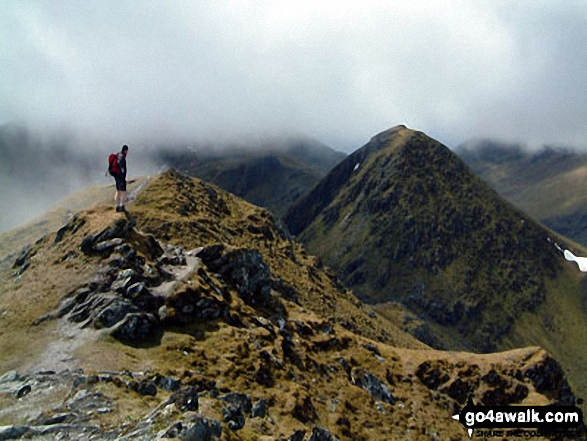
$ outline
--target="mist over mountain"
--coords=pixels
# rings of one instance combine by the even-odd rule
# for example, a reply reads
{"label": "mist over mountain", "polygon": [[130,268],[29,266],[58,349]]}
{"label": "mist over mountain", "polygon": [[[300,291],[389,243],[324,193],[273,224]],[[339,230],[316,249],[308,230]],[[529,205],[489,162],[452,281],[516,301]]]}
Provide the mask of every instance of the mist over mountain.
{"label": "mist over mountain", "polygon": [[284,137],[273,137],[247,141],[246,137],[238,144],[208,144],[179,148],[159,148],[156,152],[157,160],[163,164],[177,169],[187,174],[215,184],[224,189],[256,205],[268,208],[280,218],[294,202],[311,189],[336,165],[347,156],[343,153],[335,150],[311,138],[301,135]]}
{"label": "mist over mountain", "polygon": [[3,190],[0,200],[0,207],[11,207],[0,214],[0,232],[21,224],[43,213],[59,200],[72,192],[95,185],[112,186],[114,180],[105,174],[108,154],[119,151],[123,143],[130,146],[128,161],[129,179],[138,176],[149,175],[166,168],[172,167],[215,184],[258,205],[270,208],[278,216],[282,215],[295,200],[308,191],[335,165],[347,155],[302,134],[274,135],[249,134],[222,136],[215,140],[196,139],[180,142],[153,138],[147,142],[139,140],[135,143],[124,140],[118,144],[63,128],[50,130],[34,129],[24,124],[0,124],[0,180]]}
{"label": "mist over mountain", "polygon": [[[0,195],[0,231],[4,231],[26,222],[43,213],[68,194],[95,185],[109,185],[113,183],[111,177],[106,175],[108,154],[119,151],[122,145],[117,145],[64,128],[48,130],[35,129],[26,124],[7,123],[0,126],[0,184],[2,188]],[[159,168],[146,149],[134,148],[129,157],[129,175],[134,176],[153,173]]]}
{"label": "mist over mountain", "polygon": [[455,151],[472,169],[478,175],[502,196],[550,228],[582,244],[587,246],[587,154],[577,149],[569,147],[545,146],[537,150],[530,150],[522,146],[488,140],[481,140],[468,143],[458,147]]}
{"label": "mist over mountain", "polygon": [[0,232],[9,229],[45,211],[57,201],[72,191],[98,183],[100,179],[95,166],[97,159],[85,150],[76,149],[76,140],[70,135],[64,133],[59,137],[55,136],[50,139],[43,139],[22,126],[11,124],[0,125],[0,183],[2,190],[0,194],[0,205],[2,209],[0,216]]}

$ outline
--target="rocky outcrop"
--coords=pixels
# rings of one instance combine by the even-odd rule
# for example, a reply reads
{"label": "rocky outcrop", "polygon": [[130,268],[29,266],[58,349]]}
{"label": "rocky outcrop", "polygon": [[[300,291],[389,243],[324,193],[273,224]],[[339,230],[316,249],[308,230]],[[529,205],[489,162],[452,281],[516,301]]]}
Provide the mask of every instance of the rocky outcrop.
{"label": "rocky outcrop", "polygon": [[416,371],[417,378],[427,387],[447,395],[461,405],[465,404],[468,398],[474,394],[479,397],[480,404],[488,406],[504,406],[522,403],[529,396],[530,388],[549,397],[554,404],[571,406],[576,404],[576,400],[566,379],[565,374],[558,363],[546,351],[538,351],[528,360],[521,359],[515,366],[511,363],[495,364],[488,368],[483,368],[476,364],[456,363],[443,359],[431,359],[420,364]]}
{"label": "rocky outcrop", "polygon": [[564,371],[558,362],[548,354],[544,353],[541,359],[534,364],[528,367],[524,372],[525,376],[531,379],[537,391],[546,395],[554,400],[557,404],[564,405],[575,405],[575,398],[567,381]]}
{"label": "rocky outcrop", "polygon": [[[76,288],[63,298],[58,308],[53,312],[37,320],[36,325],[48,319],[65,318],[84,327],[92,326],[93,328],[106,330],[119,340],[129,344],[139,344],[150,341],[158,335],[159,323],[158,312],[165,302],[164,298],[153,293],[152,289],[162,283],[167,277],[164,266],[158,259],[165,254],[158,242],[151,236],[145,236],[134,230],[134,221],[122,218],[117,220],[113,225],[96,234],[88,235],[82,240],[79,248],[85,254],[102,260],[101,268],[92,281]],[[74,228],[65,229],[73,233]]]}
{"label": "rocky outcrop", "polygon": [[[253,249],[235,248],[220,244],[205,247],[187,253],[180,247],[160,244],[153,236],[138,232],[132,219],[122,218],[100,232],[83,237],[79,249],[88,256],[100,260],[101,268],[93,280],[75,289],[65,296],[56,310],[36,321],[37,325],[49,319],[63,318],[79,324],[83,328],[90,327],[107,332],[124,344],[137,345],[155,342],[159,339],[167,326],[183,326],[196,323],[224,320],[232,324],[239,324],[239,320],[231,315],[232,289],[249,306],[283,314],[283,306],[271,293],[273,284],[279,286],[279,279],[273,281],[269,268],[258,251]],[[26,250],[16,261],[21,265],[29,259],[30,251]],[[61,238],[68,232],[74,233],[75,227],[65,226]]]}
{"label": "rocky outcrop", "polygon": [[243,300],[247,304],[254,307],[261,306],[267,306],[270,301],[271,283],[271,273],[268,266],[265,263],[259,251],[252,249],[232,249],[221,244],[207,247],[198,252],[197,255],[209,269],[217,273],[236,287],[239,295]]}
{"label": "rocky outcrop", "polygon": [[392,405],[395,403],[395,399],[386,385],[374,375],[363,369],[357,369],[355,368],[351,374],[351,380],[353,384],[369,392],[375,400],[384,402]]}
{"label": "rocky outcrop", "polygon": [[[224,430],[241,430],[248,418],[267,418],[267,400],[258,400],[253,406],[251,397],[243,393],[233,392],[220,396],[216,388],[199,392],[196,387],[182,384],[180,380],[154,373],[113,372],[98,374],[86,374],[81,369],[74,372],[66,370],[62,372],[47,371],[23,376],[13,371],[0,376],[0,394],[9,392],[19,400],[17,405],[24,409],[23,402],[63,397],[63,404],[49,409],[44,408],[40,414],[34,406],[28,408],[22,416],[28,421],[23,425],[0,426],[0,440],[42,437],[49,437],[57,439],[104,440],[132,440],[157,438],[155,426],[159,426],[167,421],[168,429],[159,432],[159,437],[176,438],[187,440],[218,440]],[[175,390],[169,398],[162,398],[160,405],[132,426],[104,431],[99,422],[104,416],[117,412],[116,390],[123,390],[130,394],[155,397]],[[218,403],[222,408],[225,415],[225,424],[197,413],[199,409],[198,402],[200,396]],[[27,386],[34,394],[34,398],[17,397],[18,391]],[[170,420],[169,415],[176,419],[178,415],[165,410],[169,405],[180,412],[180,419]]]}

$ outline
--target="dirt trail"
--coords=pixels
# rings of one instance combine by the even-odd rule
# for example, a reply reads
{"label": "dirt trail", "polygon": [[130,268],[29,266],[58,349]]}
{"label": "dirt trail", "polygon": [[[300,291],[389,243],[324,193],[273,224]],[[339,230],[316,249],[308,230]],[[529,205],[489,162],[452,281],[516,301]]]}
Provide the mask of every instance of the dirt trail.
{"label": "dirt trail", "polygon": [[94,329],[80,329],[78,324],[73,323],[64,319],[59,321],[59,327],[56,332],[57,338],[48,344],[46,348],[35,361],[26,366],[22,370],[24,374],[35,373],[41,371],[50,371],[61,372],[68,369],[73,370],[80,367],[80,361],[74,355],[75,351],[82,346],[93,342],[98,339],[102,332]]}
{"label": "dirt trail", "polygon": [[167,296],[172,293],[175,287],[190,276],[195,271],[201,266],[201,260],[195,256],[196,250],[191,250],[186,253],[186,266],[174,266],[164,267],[165,270],[174,276],[173,280],[165,282],[158,287],[154,288],[151,290],[154,294],[162,296]]}
{"label": "dirt trail", "polygon": [[[26,374],[49,370],[60,372],[68,369],[73,370],[79,368],[82,363],[75,355],[76,350],[95,341],[108,330],[98,330],[91,328],[81,329],[78,324],[70,322],[66,319],[59,319],[57,329],[54,333],[54,340],[47,344],[43,352],[32,362],[22,368],[22,373]],[[152,290],[154,294],[165,295],[172,291],[177,284],[186,278],[199,267],[200,261],[190,251],[186,256],[186,265],[181,267],[169,267],[169,271],[175,278]],[[136,200],[141,190],[151,182],[153,175],[134,179],[139,184],[128,193],[127,202],[131,204]]]}

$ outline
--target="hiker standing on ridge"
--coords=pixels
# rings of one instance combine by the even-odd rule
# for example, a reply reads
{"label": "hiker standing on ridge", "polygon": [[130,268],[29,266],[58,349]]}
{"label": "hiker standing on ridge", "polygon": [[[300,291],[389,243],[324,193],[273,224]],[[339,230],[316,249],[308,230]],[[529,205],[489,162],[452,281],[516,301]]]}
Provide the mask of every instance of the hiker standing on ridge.
{"label": "hiker standing on ridge", "polygon": [[117,206],[116,209],[117,212],[125,212],[126,210],[124,205],[126,198],[126,172],[127,174],[126,158],[129,149],[127,145],[123,145],[121,152],[110,155],[109,160],[109,173],[114,177],[116,185],[116,192],[114,196],[114,199]]}

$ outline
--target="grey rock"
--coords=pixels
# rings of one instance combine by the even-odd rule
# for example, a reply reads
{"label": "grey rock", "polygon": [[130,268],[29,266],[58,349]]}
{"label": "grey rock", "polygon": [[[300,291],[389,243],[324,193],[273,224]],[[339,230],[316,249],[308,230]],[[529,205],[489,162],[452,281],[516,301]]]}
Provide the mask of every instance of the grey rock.
{"label": "grey rock", "polygon": [[303,441],[304,437],[306,433],[304,430],[297,430],[286,440],[289,441]]}
{"label": "grey rock", "polygon": [[308,440],[309,441],[339,441],[338,438],[331,434],[328,430],[316,427],[312,430],[312,433]]}
{"label": "grey rock", "polygon": [[31,245],[26,245],[21,251],[21,252],[15,261],[12,268],[16,268],[22,266],[29,257],[29,253],[32,247]]}
{"label": "grey rock", "polygon": [[140,308],[149,312],[156,312],[164,303],[164,299],[161,297],[153,295],[146,286],[144,282],[138,282],[128,287],[124,296],[128,299],[135,305]]}
{"label": "grey rock", "polygon": [[102,254],[111,253],[115,248],[123,243],[123,240],[119,238],[115,238],[97,243],[93,246],[93,250],[97,253]]}
{"label": "grey rock", "polygon": [[166,322],[170,316],[170,311],[166,304],[160,307],[157,313],[157,315],[158,317],[161,322]]}
{"label": "grey rock", "polygon": [[14,277],[18,277],[22,275],[30,266],[30,260],[26,260],[20,268],[16,271],[13,274]]}
{"label": "grey rock", "polygon": [[241,393],[230,393],[220,397],[221,400],[229,404],[231,407],[240,408],[242,412],[247,414],[251,413],[252,407],[252,403],[251,399],[248,395]]}
{"label": "grey rock", "polygon": [[254,404],[252,408],[251,415],[253,417],[257,417],[264,418],[267,414],[267,403],[265,399],[260,399]]}
{"label": "grey rock", "polygon": [[374,345],[370,343],[368,343],[364,345],[365,349],[366,349],[378,356],[381,356],[381,354],[378,348]]}
{"label": "grey rock", "polygon": [[271,287],[271,273],[269,268],[263,260],[262,256],[257,250],[242,248],[227,250],[224,245],[213,245],[200,250],[197,255],[211,270],[221,275],[230,282],[237,288],[239,295],[246,303],[252,306],[268,306],[271,299],[270,295]]}
{"label": "grey rock", "polygon": [[59,229],[54,240],[54,244],[61,242],[67,232],[71,231],[72,234],[75,234],[87,221],[79,219],[79,214],[75,214],[68,223]]}
{"label": "grey rock", "polygon": [[110,328],[123,320],[128,313],[138,312],[137,308],[132,305],[131,303],[126,300],[120,299],[115,299],[110,305],[99,312],[94,321],[94,326],[97,328]]}
{"label": "grey rock", "polygon": [[54,415],[44,420],[42,424],[45,425],[50,425],[61,424],[67,421],[71,422],[71,421],[75,420],[76,416],[72,413],[60,413],[55,415]]}
{"label": "grey rock", "polygon": [[354,368],[352,372],[351,377],[353,384],[365,390],[371,394],[375,400],[381,401],[390,404],[394,404],[395,400],[388,387],[384,384],[374,375],[363,369]]}
{"label": "grey rock", "polygon": [[143,277],[133,269],[128,268],[123,270],[118,273],[115,281],[111,284],[111,289],[121,294],[125,294],[130,287],[140,282],[144,281]]}
{"label": "grey rock", "polygon": [[178,421],[165,430],[161,436],[163,438],[177,438],[180,434],[184,428],[182,421]]}
{"label": "grey rock", "polygon": [[117,247],[116,247],[114,251],[119,254],[123,255],[127,253],[132,249],[130,245],[128,243],[124,243]]}
{"label": "grey rock", "polygon": [[66,404],[68,409],[72,411],[82,411],[91,409],[106,408],[106,407],[111,408],[113,405],[111,401],[100,392],[95,392],[88,389],[82,389],[75,394],[72,398],[68,400]]}
{"label": "grey rock", "polygon": [[224,415],[224,420],[227,424],[228,428],[234,431],[241,430],[244,426],[246,421],[241,409],[236,407],[229,407],[227,408],[223,408],[222,411]]}
{"label": "grey rock", "polygon": [[73,308],[65,315],[68,315],[68,320],[76,323],[80,323],[86,321],[92,317],[93,317],[113,301],[113,295],[98,293],[92,293],[80,302],[76,302]]}
{"label": "grey rock", "polygon": [[[90,425],[80,425],[58,424],[57,425],[43,426],[37,426],[29,427],[30,435],[42,437],[41,439],[47,439],[47,437],[51,435],[51,439],[60,439],[59,434],[65,435],[70,439],[88,439],[88,435],[99,431],[101,427]],[[83,438],[81,436],[82,434],[87,435]]]}
{"label": "grey rock", "polygon": [[222,411],[224,415],[224,419],[230,429],[235,431],[243,428],[245,424],[245,414],[250,414],[252,409],[252,402],[250,397],[245,394],[239,393],[230,393],[219,398],[228,404],[228,406],[223,408]]}
{"label": "grey rock", "polygon": [[127,218],[120,218],[111,226],[106,228],[96,235],[90,235],[85,237],[80,244],[80,249],[86,254],[97,254],[95,248],[96,244],[118,238],[123,239],[131,232],[136,224],[136,221],[125,219]]}
{"label": "grey rock", "polygon": [[192,386],[187,386],[177,391],[171,396],[170,401],[173,402],[178,409],[183,412],[192,411],[197,411],[199,407],[199,398],[198,393],[196,388]]}
{"label": "grey rock", "polygon": [[[175,293],[170,297],[166,299],[166,308],[162,309],[160,308],[158,312],[159,317],[166,321],[171,325],[183,325],[188,323],[192,323],[194,319],[203,320],[215,320],[223,316],[228,309],[228,305],[222,301],[211,297],[202,297],[202,291],[188,288],[180,292]],[[169,313],[171,308],[177,312],[174,314]]]}
{"label": "grey rock", "polygon": [[144,396],[156,396],[157,394],[157,389],[156,385],[152,382],[147,380],[144,380],[140,382],[139,383],[137,391],[138,393]]}
{"label": "grey rock", "polygon": [[27,395],[32,391],[32,387],[29,385],[25,385],[17,391],[14,395],[15,397],[19,399]]}
{"label": "grey rock", "polygon": [[111,332],[112,336],[124,343],[131,344],[141,344],[152,340],[156,337],[159,330],[159,324],[158,319],[151,314],[147,313],[128,313],[125,317]]}
{"label": "grey rock", "polygon": [[77,388],[83,384],[86,383],[87,379],[85,376],[81,376],[76,378],[75,378],[72,384],[73,388]]}
{"label": "grey rock", "polygon": [[17,371],[12,370],[7,372],[1,376],[0,377],[0,384],[17,381],[19,381],[21,378]]}
{"label": "grey rock", "polygon": [[7,440],[18,439],[24,436],[30,429],[26,426],[16,426],[10,425],[12,426],[0,426],[0,440]]}
{"label": "grey rock", "polygon": [[186,256],[185,251],[182,247],[166,246],[163,254],[157,259],[160,264],[176,266],[186,265]]}
{"label": "grey rock", "polygon": [[176,391],[180,389],[181,385],[180,381],[168,376],[157,375],[153,380],[156,385],[160,388],[165,391]]}
{"label": "grey rock", "polygon": [[184,441],[214,441],[220,438],[222,434],[222,426],[220,422],[212,419],[208,419],[198,416],[193,424],[186,430],[182,432],[181,436]]}

